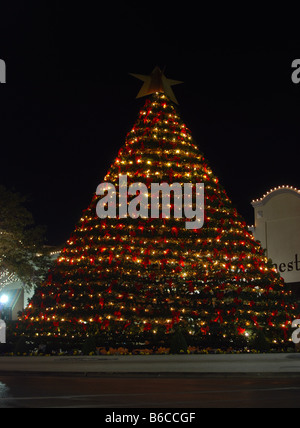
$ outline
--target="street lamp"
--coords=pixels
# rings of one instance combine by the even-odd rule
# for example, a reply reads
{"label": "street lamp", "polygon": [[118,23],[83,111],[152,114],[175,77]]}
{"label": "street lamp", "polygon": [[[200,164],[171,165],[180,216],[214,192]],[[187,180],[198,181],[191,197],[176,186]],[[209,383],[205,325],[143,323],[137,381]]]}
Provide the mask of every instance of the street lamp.
{"label": "street lamp", "polygon": [[0,296],[0,303],[3,305],[5,305],[8,301],[9,300],[7,295],[5,294],[4,294]]}

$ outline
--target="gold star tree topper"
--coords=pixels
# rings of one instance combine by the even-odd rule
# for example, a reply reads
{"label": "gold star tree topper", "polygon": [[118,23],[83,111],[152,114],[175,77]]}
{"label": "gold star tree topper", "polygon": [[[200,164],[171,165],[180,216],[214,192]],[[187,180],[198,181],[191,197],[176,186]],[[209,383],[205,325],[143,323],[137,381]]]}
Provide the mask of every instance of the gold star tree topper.
{"label": "gold star tree topper", "polygon": [[150,75],[151,76],[145,75],[129,73],[134,77],[138,78],[138,79],[143,81],[144,83],[136,98],[140,98],[157,92],[164,93],[172,101],[178,105],[178,102],[171,87],[171,86],[183,83],[183,82],[166,78],[163,71],[157,66],[156,66]]}

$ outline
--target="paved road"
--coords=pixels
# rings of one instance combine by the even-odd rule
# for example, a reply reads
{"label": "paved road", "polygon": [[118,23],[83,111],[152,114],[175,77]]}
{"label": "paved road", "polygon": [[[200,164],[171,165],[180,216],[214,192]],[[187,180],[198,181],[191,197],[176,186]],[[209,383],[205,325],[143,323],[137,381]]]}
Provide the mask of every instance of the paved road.
{"label": "paved road", "polygon": [[109,413],[109,409],[126,408],[158,408],[162,409],[213,408],[292,408],[300,408],[300,377],[290,376],[286,378],[282,376],[275,378],[271,376],[228,376],[204,377],[200,375],[196,377],[153,377],[129,376],[124,374],[116,377],[88,377],[21,375],[0,376],[0,408],[22,408],[69,407],[82,408],[93,407],[102,408],[102,415]]}
{"label": "paved road", "polygon": [[11,407],[37,408],[42,407],[95,407],[104,409],[123,408],[212,408],[225,407],[232,408],[245,407],[300,408],[300,354],[270,354],[252,355],[243,354],[239,355],[205,355],[137,356],[53,357],[0,357],[0,408]]}
{"label": "paved road", "polygon": [[4,375],[8,372],[21,373],[27,372],[54,373],[144,373],[237,373],[300,373],[300,353],[292,353],[290,354],[240,354],[228,355],[224,354],[212,355],[177,355],[129,356],[93,356],[82,357],[78,356],[70,357],[45,357],[0,357],[0,375]]}

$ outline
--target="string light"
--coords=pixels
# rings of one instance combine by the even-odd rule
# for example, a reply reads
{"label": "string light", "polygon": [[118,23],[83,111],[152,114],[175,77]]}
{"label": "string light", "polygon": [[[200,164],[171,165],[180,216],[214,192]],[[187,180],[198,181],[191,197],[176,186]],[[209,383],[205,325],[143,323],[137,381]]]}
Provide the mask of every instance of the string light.
{"label": "string light", "polygon": [[300,195],[300,190],[292,186],[284,185],[285,186],[280,186],[273,188],[262,196],[261,198],[257,199],[252,201],[252,204],[255,204],[263,202],[264,200],[272,194],[276,192],[292,192],[297,194]]}
{"label": "string light", "polygon": [[[46,281],[38,289],[21,318],[26,334],[31,331],[40,336],[54,336],[85,337],[96,332],[100,336],[109,340],[139,341],[142,336],[146,337],[168,335],[180,324],[190,335],[204,339],[216,328],[226,329],[221,338],[251,337],[251,331],[278,325],[270,331],[270,338],[282,344],[294,309],[289,301],[280,278],[269,265],[262,249],[248,229],[246,224],[236,211],[222,186],[196,145],[188,128],[183,124],[175,107],[164,94],[155,94],[147,101],[106,176],[103,181],[118,183],[119,174],[127,175],[129,181],[142,181],[149,191],[152,181],[178,182],[182,185],[195,179],[205,184],[205,227],[195,232],[181,227],[181,218],[174,219],[172,200],[169,218],[145,219],[115,218],[100,220],[94,211],[98,198],[94,196],[88,209],[83,212],[76,228],[57,260],[55,268]],[[116,185],[116,198],[119,190]]]}

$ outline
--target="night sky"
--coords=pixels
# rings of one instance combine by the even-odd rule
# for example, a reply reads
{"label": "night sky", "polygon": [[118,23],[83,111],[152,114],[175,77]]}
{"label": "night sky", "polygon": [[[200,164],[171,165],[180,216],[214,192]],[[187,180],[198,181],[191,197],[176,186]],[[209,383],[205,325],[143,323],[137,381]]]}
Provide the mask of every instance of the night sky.
{"label": "night sky", "polygon": [[150,74],[155,66],[166,67],[165,73],[168,78],[185,81],[173,88],[180,105],[181,116],[236,207],[250,225],[254,222],[251,202],[273,187],[281,185],[291,185],[300,188],[299,166],[300,118],[300,86],[292,83],[292,61],[300,56],[300,35],[296,37],[284,29],[284,21],[270,19],[259,23],[257,19],[245,21],[245,13],[240,10],[240,19],[233,19],[233,25],[221,12],[208,14],[193,1],[193,8],[181,10],[179,6],[167,9],[152,3],[140,8],[129,6],[129,2],[115,3],[93,2],[99,4],[98,8],[90,6],[92,2],[70,3],[65,2],[16,1],[1,5],[0,28],[0,56],[7,64],[7,83],[0,85],[0,142],[1,155],[0,184],[28,196],[27,206],[34,216],[36,223],[47,225],[47,242],[51,245],[61,245],[67,240],[82,212],[89,204],[97,186],[103,179],[134,123],[145,100],[135,98],[142,84],[127,73]]}

